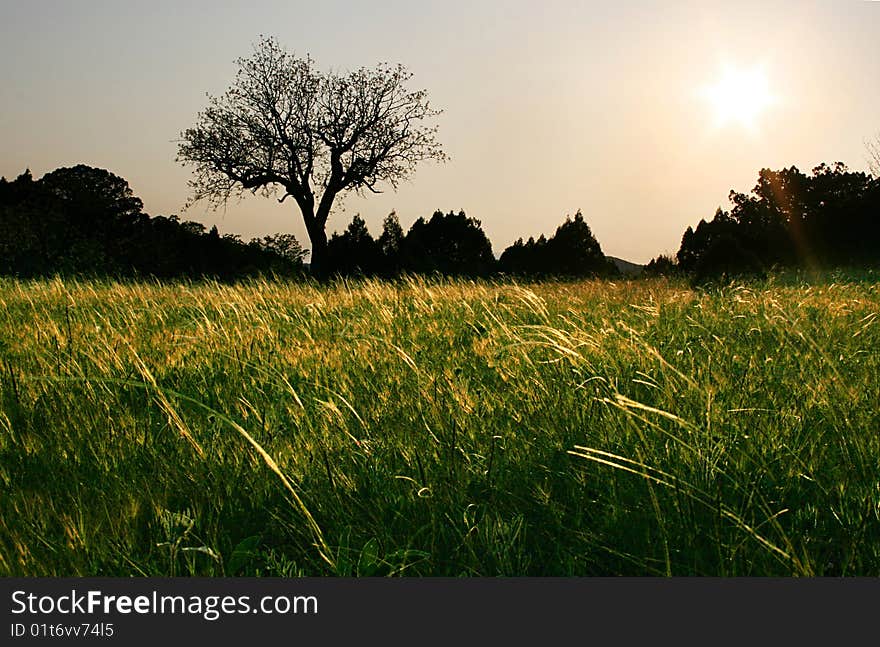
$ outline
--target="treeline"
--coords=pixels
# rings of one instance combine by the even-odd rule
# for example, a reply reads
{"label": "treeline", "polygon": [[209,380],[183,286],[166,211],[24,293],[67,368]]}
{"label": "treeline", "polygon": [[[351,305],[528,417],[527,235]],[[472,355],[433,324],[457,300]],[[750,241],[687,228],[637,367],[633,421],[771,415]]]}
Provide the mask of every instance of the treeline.
{"label": "treeline", "polygon": [[718,208],[712,221],[701,220],[695,229],[688,227],[675,257],[659,256],[645,268],[648,274],[684,273],[699,281],[717,277],[749,274],[760,275],[776,268],[799,267],[813,269],[872,265],[880,264],[880,180],[866,173],[850,171],[843,163],[831,165],[821,164],[808,175],[793,167],[776,171],[762,168],[751,194],[730,191],[731,210]]}
{"label": "treeline", "polygon": [[392,212],[384,221],[381,235],[374,240],[361,216],[356,215],[343,233],[335,233],[328,242],[328,264],[332,274],[343,275],[392,276],[402,273],[430,274],[437,273],[449,276],[487,276],[501,273],[524,277],[605,277],[617,275],[618,271],[613,262],[606,258],[580,211],[560,225],[549,240],[542,235],[537,241],[531,237],[526,244],[521,238],[505,250],[497,262],[493,254],[491,244],[481,227],[480,221],[467,216],[464,211],[444,213],[438,209],[429,220],[418,218],[405,235],[396,214]]}
{"label": "treeline", "polygon": [[[220,236],[215,226],[208,232],[202,224],[163,216],[149,217],[125,180],[103,169],[80,165],[52,171],[36,181],[27,170],[11,182],[0,177],[0,274],[30,277],[58,274],[160,277],[214,277],[225,281],[256,275],[303,276],[306,252],[292,234],[277,234],[245,242],[235,235]],[[698,282],[721,276],[758,275],[784,267],[826,268],[880,264],[880,179],[839,164],[821,165],[808,176],[793,166],[779,171],[763,169],[751,194],[730,191],[731,210],[718,209],[713,219],[686,229],[676,255],[656,257],[645,269],[646,274],[686,274]],[[437,211],[428,219],[418,218],[405,233],[395,213],[385,218],[380,236],[374,238],[362,217],[356,214],[345,230],[330,237],[327,251],[329,275],[393,277],[405,273],[482,277],[502,274],[525,278],[618,276],[617,266],[605,256],[580,211],[563,221],[552,236],[517,240],[496,259],[480,221],[461,212]]]}
{"label": "treeline", "polygon": [[482,230],[480,221],[467,216],[464,211],[444,213],[437,210],[429,220],[418,218],[405,235],[394,211],[385,218],[381,235],[376,240],[369,232],[365,222],[359,215],[355,215],[343,233],[334,233],[328,242],[327,261],[330,274],[346,276],[394,276],[404,273],[432,274],[437,273],[449,276],[488,276],[496,270],[490,241]]}
{"label": "treeline", "polygon": [[542,234],[537,240],[530,238],[525,244],[521,238],[505,250],[499,260],[499,267],[503,272],[526,277],[571,276],[613,276],[619,273],[614,263],[602,253],[600,246],[579,210],[572,219],[568,218],[557,229],[554,235],[548,240]]}
{"label": "treeline", "polygon": [[[278,234],[245,242],[233,235],[219,236],[216,227],[207,232],[202,224],[180,221],[175,217],[149,217],[125,180],[105,170],[81,165],[56,170],[35,181],[27,171],[11,182],[0,177],[0,273],[25,277],[64,274],[175,277],[214,277],[225,280],[261,274],[292,276],[303,272],[305,252],[292,234]],[[496,260],[480,221],[466,215],[464,211],[444,213],[438,210],[428,219],[418,218],[405,234],[394,212],[384,219],[382,233],[375,239],[358,214],[342,233],[335,233],[328,242],[327,259],[330,275],[392,277],[405,273],[482,277],[503,273],[525,277],[584,277],[617,275],[617,268],[604,254],[580,212],[560,225],[553,237],[517,241]]]}
{"label": "treeline", "polygon": [[220,236],[215,226],[208,232],[202,224],[163,216],[151,217],[144,213],[142,201],[134,195],[125,180],[105,170],[82,165],[54,170],[35,181],[28,170],[12,181],[0,177],[0,274],[33,277],[57,274],[126,277],[211,277],[228,280],[261,274],[294,276],[303,272],[304,252],[293,235],[279,234],[245,242],[232,235]]}

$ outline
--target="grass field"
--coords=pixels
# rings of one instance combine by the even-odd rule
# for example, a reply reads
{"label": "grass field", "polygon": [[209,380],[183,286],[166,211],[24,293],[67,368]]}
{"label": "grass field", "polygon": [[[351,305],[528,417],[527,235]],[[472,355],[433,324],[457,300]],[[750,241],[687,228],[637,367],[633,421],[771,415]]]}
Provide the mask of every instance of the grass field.
{"label": "grass field", "polygon": [[396,284],[369,282],[317,286],[264,282],[239,285],[0,280],[0,575],[721,575],[880,575],[880,276],[867,275],[810,280],[783,279],[697,291],[675,281],[574,282],[527,285],[409,280]]}

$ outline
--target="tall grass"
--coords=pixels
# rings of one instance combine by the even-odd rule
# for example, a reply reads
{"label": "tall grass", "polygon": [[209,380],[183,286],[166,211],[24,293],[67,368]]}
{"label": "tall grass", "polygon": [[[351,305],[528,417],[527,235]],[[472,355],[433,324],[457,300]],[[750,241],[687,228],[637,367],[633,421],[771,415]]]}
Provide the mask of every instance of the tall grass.
{"label": "tall grass", "polygon": [[695,291],[677,281],[579,282],[526,285],[421,280],[344,282],[323,286],[256,281],[239,285],[0,280],[0,575],[879,575],[880,562],[880,288],[872,276],[781,279]]}

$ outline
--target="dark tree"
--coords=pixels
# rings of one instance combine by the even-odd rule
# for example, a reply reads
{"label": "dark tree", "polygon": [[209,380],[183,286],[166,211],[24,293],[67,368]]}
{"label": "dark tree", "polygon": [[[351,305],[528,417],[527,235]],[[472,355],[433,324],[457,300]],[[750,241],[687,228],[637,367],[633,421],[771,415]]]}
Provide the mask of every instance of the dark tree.
{"label": "dark tree", "polygon": [[289,234],[268,236],[255,245],[246,245],[235,236],[221,236],[215,227],[206,233],[204,225],[194,222],[180,222],[176,216],[151,218],[142,212],[142,201],[133,194],[126,180],[102,169],[80,165],[52,171],[35,182],[28,171],[13,181],[0,180],[0,273],[29,277],[55,274],[99,276],[213,277],[229,281],[256,274],[295,275],[302,267],[302,250],[295,238]]}
{"label": "dark tree", "polygon": [[280,202],[290,195],[299,206],[311,243],[311,268],[319,276],[325,273],[327,243],[326,224],[335,200],[347,192],[375,191],[383,183],[393,187],[411,175],[419,161],[446,159],[435,137],[436,127],[426,125],[440,112],[430,107],[425,90],[411,91],[405,86],[412,76],[401,66],[381,65],[373,69],[361,68],[347,74],[317,72],[311,57],[300,58],[288,53],[271,37],[258,42],[252,57],[237,60],[238,71],[230,88],[220,97],[211,98],[208,108],[198,116],[196,125],[182,133],[177,160],[194,166],[193,200],[208,199],[218,205],[245,191],[267,195],[282,193]]}
{"label": "dark tree", "polygon": [[821,164],[808,175],[793,167],[778,170],[762,169],[750,194],[730,192],[731,209],[728,213],[719,208],[711,222],[701,220],[696,229],[686,229],[677,257],[682,270],[703,277],[713,274],[733,274],[738,264],[742,272],[755,273],[777,266],[817,268],[880,262],[880,180],[865,173],[851,171],[839,162],[832,165]]}
{"label": "dark tree", "polygon": [[548,242],[543,233],[536,241],[532,236],[524,243],[521,238],[503,252],[499,260],[499,269],[503,272],[510,274],[522,276],[545,276],[552,273],[550,259],[548,253]]}
{"label": "dark tree", "polygon": [[760,276],[764,274],[764,265],[753,252],[743,247],[736,237],[724,234],[714,238],[700,258],[696,265],[693,276],[696,283],[708,282],[719,278],[724,279],[745,276]]}
{"label": "dark tree", "polygon": [[665,254],[661,254],[650,261],[645,267],[643,273],[647,276],[674,276],[678,274],[680,269],[678,264],[673,256]]}
{"label": "dark tree", "polygon": [[[499,270],[506,273],[517,274],[522,273],[523,269],[528,263],[529,255],[522,238],[519,238],[511,245],[504,250],[499,259]],[[534,241],[531,237],[528,241],[531,245]]]}
{"label": "dark tree", "polygon": [[501,270],[515,275],[534,276],[584,277],[589,276],[614,276],[619,272],[613,262],[604,255],[598,242],[593,235],[579,210],[573,218],[569,217],[557,229],[553,237],[548,240],[542,235],[537,241],[531,238],[524,244],[521,239],[506,249],[499,260]]}
{"label": "dark tree", "polygon": [[0,273],[24,276],[34,276],[48,273],[59,264],[64,249],[71,242],[64,229],[66,225],[65,215],[58,200],[45,195],[40,189],[40,183],[34,180],[28,169],[13,180],[0,182]]}
{"label": "dark tree", "polygon": [[255,238],[251,240],[249,244],[254,245],[264,251],[273,253],[283,259],[287,260],[295,266],[301,267],[306,254],[299,242],[293,234],[287,234],[277,233],[272,235],[267,235],[261,238]]}
{"label": "dark tree", "polygon": [[381,256],[381,272],[387,276],[396,276],[402,269],[402,255],[405,236],[396,213],[392,211],[383,221],[383,230],[377,242]]}
{"label": "dark tree", "polygon": [[464,211],[444,213],[438,209],[427,222],[422,217],[415,221],[404,239],[402,256],[404,268],[415,273],[437,273],[449,276],[459,275],[474,276],[485,276],[495,271],[495,259],[493,255],[491,245],[478,220],[467,216]]}
{"label": "dark tree", "polygon": [[346,276],[357,275],[372,275],[378,271],[381,263],[381,254],[378,244],[369,232],[365,222],[357,213],[342,234],[336,233],[329,240],[327,252],[327,262],[329,273]]}
{"label": "dark tree", "polygon": [[548,242],[548,255],[551,260],[551,267],[554,274],[566,276],[592,276],[614,274],[613,263],[605,257],[597,240],[593,235],[580,210],[578,210],[573,219],[567,218],[565,222],[558,227],[553,237]]}
{"label": "dark tree", "polygon": [[0,178],[0,206],[15,204],[31,196],[34,192],[35,184],[30,170],[28,168],[14,180],[10,182],[4,177]]}
{"label": "dark tree", "polygon": [[876,178],[880,178],[880,132],[871,139],[865,142],[868,154],[868,163],[870,171]]}
{"label": "dark tree", "polygon": [[127,181],[120,177],[106,170],[80,164],[73,167],[61,168],[46,174],[40,181],[42,189],[65,203],[70,212],[85,219],[98,216],[122,222],[130,222],[142,212],[143,202],[134,195]]}
{"label": "dark tree", "polygon": [[695,271],[698,263],[707,250],[717,238],[727,236],[735,236],[736,223],[729,213],[718,207],[712,221],[708,222],[701,219],[697,226],[696,231],[689,226],[684,233],[680,248],[676,255],[679,267],[683,272],[690,273]]}
{"label": "dark tree", "polygon": [[104,169],[81,164],[71,167],[61,168],[46,174],[39,181],[41,192],[49,198],[56,200],[62,205],[66,217],[61,229],[70,242],[70,247],[64,255],[65,261],[61,266],[61,270],[76,272],[88,268],[100,268],[109,272],[118,272],[126,263],[126,255],[136,243],[132,239],[136,234],[135,228],[142,215],[143,203],[133,192],[126,180]]}

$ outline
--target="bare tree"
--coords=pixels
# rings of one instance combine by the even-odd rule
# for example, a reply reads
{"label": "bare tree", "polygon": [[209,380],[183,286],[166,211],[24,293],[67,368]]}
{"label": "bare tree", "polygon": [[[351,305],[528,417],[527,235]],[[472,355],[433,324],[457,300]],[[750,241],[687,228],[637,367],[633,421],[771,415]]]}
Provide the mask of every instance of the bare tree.
{"label": "bare tree", "polygon": [[865,142],[869,157],[868,164],[870,170],[875,177],[880,177],[880,132],[872,139]]}
{"label": "bare tree", "polygon": [[181,133],[177,161],[194,166],[191,202],[207,199],[216,207],[247,191],[268,196],[280,194],[279,203],[290,195],[299,207],[311,242],[311,264],[313,273],[320,276],[326,272],[326,224],[335,200],[349,191],[379,193],[377,186],[385,183],[396,189],[399,182],[410,176],[418,162],[428,160],[445,161],[446,157],[435,138],[437,127],[429,122],[441,112],[430,107],[425,90],[411,91],[404,87],[412,76],[402,65],[361,68],[345,74],[318,72],[311,57],[302,58],[288,53],[271,37],[258,41],[253,56],[236,60],[239,69],[229,89],[221,97],[209,97],[209,106],[198,115],[196,126]]}

